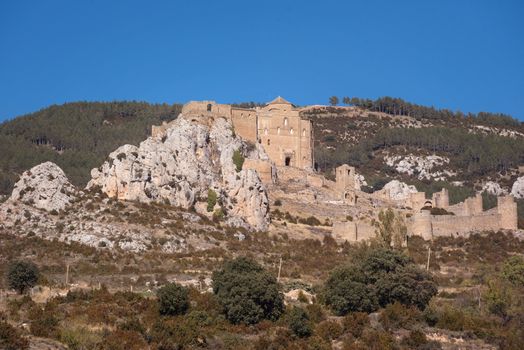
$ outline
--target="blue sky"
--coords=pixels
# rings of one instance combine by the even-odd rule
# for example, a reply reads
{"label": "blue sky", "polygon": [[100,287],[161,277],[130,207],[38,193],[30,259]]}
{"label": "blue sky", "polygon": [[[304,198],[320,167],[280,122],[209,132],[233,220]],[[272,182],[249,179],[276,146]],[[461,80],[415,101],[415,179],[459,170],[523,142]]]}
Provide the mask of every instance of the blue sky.
{"label": "blue sky", "polygon": [[28,1],[2,0],[0,4],[0,120],[31,112],[53,104],[82,100],[92,101],[133,100],[169,103],[211,98],[220,102],[267,101],[279,94],[297,104],[326,103],[330,95],[368,97],[395,96],[417,103],[468,112],[488,111],[508,113],[524,121],[524,2],[507,0],[368,1],[197,1],[132,1],[64,0]]}

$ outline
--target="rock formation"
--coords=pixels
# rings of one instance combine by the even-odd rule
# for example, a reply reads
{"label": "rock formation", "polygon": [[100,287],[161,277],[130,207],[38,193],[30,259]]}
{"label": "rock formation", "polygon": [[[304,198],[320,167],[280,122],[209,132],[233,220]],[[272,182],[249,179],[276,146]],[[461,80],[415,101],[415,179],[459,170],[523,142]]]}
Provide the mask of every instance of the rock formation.
{"label": "rock formation", "polygon": [[410,193],[416,193],[417,191],[416,187],[412,185],[408,185],[400,181],[396,180],[392,180],[384,186],[384,190],[389,191],[390,198],[394,200],[404,200],[410,198]]}
{"label": "rock formation", "polygon": [[512,187],[511,193],[513,196],[514,197],[518,199],[524,198],[524,176],[520,176],[522,177],[517,178]]}
{"label": "rock formation", "polygon": [[489,181],[484,184],[484,185],[481,192],[486,192],[490,194],[498,196],[507,194],[507,191],[500,186],[501,185],[493,181]]}
{"label": "rock formation", "polygon": [[98,187],[109,196],[124,200],[147,202],[155,201],[168,202],[172,205],[184,208],[208,208],[207,194],[213,192],[217,194],[216,204],[211,211],[225,216],[230,225],[239,226],[249,226],[261,230],[266,229],[269,220],[268,211],[268,199],[266,190],[255,170],[247,169],[240,170],[241,164],[233,162],[234,152],[241,162],[244,155],[257,159],[268,158],[261,147],[251,147],[234,133],[231,123],[223,118],[216,118],[201,117],[191,120],[181,115],[167,130],[163,137],[151,137],[142,142],[138,147],[131,145],[122,146],[110,154],[108,159],[100,168],[91,170],[92,179],[88,184],[88,188]]}
{"label": "rock formation", "polygon": [[44,209],[48,211],[57,210],[61,210],[71,203],[75,196],[75,188],[69,181],[62,169],[52,162],[45,162],[34,167],[24,172],[19,180],[16,184],[11,195],[10,200],[15,201],[21,201],[37,208]]}

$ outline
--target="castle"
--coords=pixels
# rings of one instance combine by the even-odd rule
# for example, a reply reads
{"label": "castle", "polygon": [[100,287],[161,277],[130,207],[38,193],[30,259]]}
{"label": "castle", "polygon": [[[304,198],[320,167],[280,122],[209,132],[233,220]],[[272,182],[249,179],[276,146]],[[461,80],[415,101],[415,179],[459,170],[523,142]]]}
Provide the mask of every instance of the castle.
{"label": "castle", "polygon": [[[218,104],[213,101],[192,101],[184,105],[182,109],[182,115],[186,118],[197,118],[202,116],[215,117],[224,117],[231,121],[234,128],[234,132],[244,139],[252,143],[258,143],[262,144],[271,161],[278,167],[290,166],[306,170],[312,170],[314,166],[313,145],[313,133],[311,121],[300,118],[300,109],[281,97],[278,97],[263,107],[249,108],[240,108],[225,104]],[[163,135],[170,124],[164,124],[160,126],[152,126],[152,137],[158,137]],[[257,169],[264,181],[268,169]]]}
{"label": "castle", "polygon": [[[482,207],[482,197],[478,195],[455,205],[449,205],[449,195],[446,189],[433,194],[431,199],[426,198],[425,192],[410,193],[408,198],[400,201],[392,198],[389,192],[384,190],[370,194],[362,192],[355,168],[345,164],[335,168],[336,181],[331,181],[314,172],[313,135],[312,122],[301,117],[301,110],[280,96],[262,107],[242,108],[226,104],[219,104],[213,101],[191,101],[183,106],[181,114],[183,118],[201,122],[207,118],[225,118],[230,121],[236,134],[252,144],[259,143],[267,153],[269,160],[252,159],[246,158],[243,167],[256,170],[264,183],[268,184],[275,183],[277,166],[282,180],[303,177],[307,185],[330,191],[341,205],[355,208],[371,203],[382,202],[381,207],[397,207],[406,219],[408,235],[417,235],[429,240],[438,236],[463,235],[473,231],[507,229],[517,229],[517,209],[515,201],[509,196],[499,197],[497,207],[484,211]],[[349,241],[365,240],[375,236],[375,227],[372,222],[360,220],[350,221],[333,219],[333,234]],[[152,127],[152,137],[162,138],[172,122]],[[369,212],[379,213],[374,209]]]}

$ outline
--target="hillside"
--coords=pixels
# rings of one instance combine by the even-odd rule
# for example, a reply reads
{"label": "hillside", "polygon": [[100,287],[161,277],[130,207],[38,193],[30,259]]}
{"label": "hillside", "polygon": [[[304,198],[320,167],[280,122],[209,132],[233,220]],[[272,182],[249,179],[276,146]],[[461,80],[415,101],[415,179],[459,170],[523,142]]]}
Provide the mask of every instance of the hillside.
{"label": "hillside", "polygon": [[442,182],[441,186],[457,181],[471,190],[480,190],[483,184],[489,180],[497,181],[504,187],[510,186],[517,177],[517,166],[524,164],[524,125],[510,116],[492,113],[466,114],[415,105],[399,99],[384,98],[373,101],[368,100],[343,98],[350,106],[340,107],[312,106],[303,110],[302,115],[313,121],[316,142],[315,157],[319,170],[330,176],[336,166],[346,163],[353,165],[363,174],[374,189],[378,189],[391,178],[397,178],[420,187],[426,187],[436,181]]}
{"label": "hillside", "polygon": [[140,102],[76,102],[62,105],[54,105],[34,113],[28,114],[0,124],[0,147],[2,156],[0,158],[0,194],[9,194],[20,174],[33,166],[46,161],[55,162],[65,171],[72,183],[78,186],[85,186],[89,178],[90,170],[100,165],[111,151],[124,144],[137,144],[149,135],[151,126],[175,119],[180,111],[181,105],[151,104]]}
{"label": "hillside", "polygon": [[[57,106],[1,125],[4,139],[16,140],[5,160],[5,169],[19,169],[29,162],[49,159],[61,161],[66,172],[49,160],[22,172],[9,198],[0,202],[0,257],[0,348],[14,349],[232,349],[388,349],[392,350],[425,349],[520,349],[523,341],[524,245],[523,216],[516,201],[524,192],[524,176],[520,176],[513,196],[507,194],[507,186],[517,175],[522,159],[521,125],[487,126],[476,115],[472,121],[420,118],[353,106],[336,108],[319,106],[296,108],[280,97],[263,108],[271,111],[272,131],[262,143],[235,122],[228,106],[196,101],[181,107],[138,103],[76,104]],[[305,129],[295,134],[297,122],[312,125],[303,116],[314,120],[319,173],[311,170],[312,161],[300,168],[282,161],[295,141],[312,135]],[[334,182],[331,168],[345,161],[358,166],[358,171],[346,164],[337,168]],[[269,139],[286,153],[270,154]],[[150,125],[173,119],[167,123],[149,133]],[[495,179],[480,196],[478,187]],[[415,188],[392,178],[418,183]],[[438,193],[428,198],[421,190]],[[280,126],[291,126],[286,134]]]}

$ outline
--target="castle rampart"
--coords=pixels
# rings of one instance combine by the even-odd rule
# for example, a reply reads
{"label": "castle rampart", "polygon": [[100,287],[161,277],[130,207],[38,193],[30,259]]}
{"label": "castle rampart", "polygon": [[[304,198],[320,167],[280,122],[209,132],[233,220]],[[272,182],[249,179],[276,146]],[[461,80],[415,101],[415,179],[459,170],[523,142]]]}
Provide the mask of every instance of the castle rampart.
{"label": "castle rampart", "polygon": [[[224,117],[231,121],[234,128],[235,133],[247,141],[262,144],[271,161],[277,166],[289,166],[312,171],[314,165],[313,154],[313,133],[311,121],[300,118],[300,110],[283,98],[279,97],[262,107],[250,108],[240,108],[225,104],[218,104],[213,101],[190,101],[183,106],[181,115],[185,118],[194,119],[201,117]],[[152,126],[152,137],[163,137],[170,124],[164,124],[160,126]]]}

